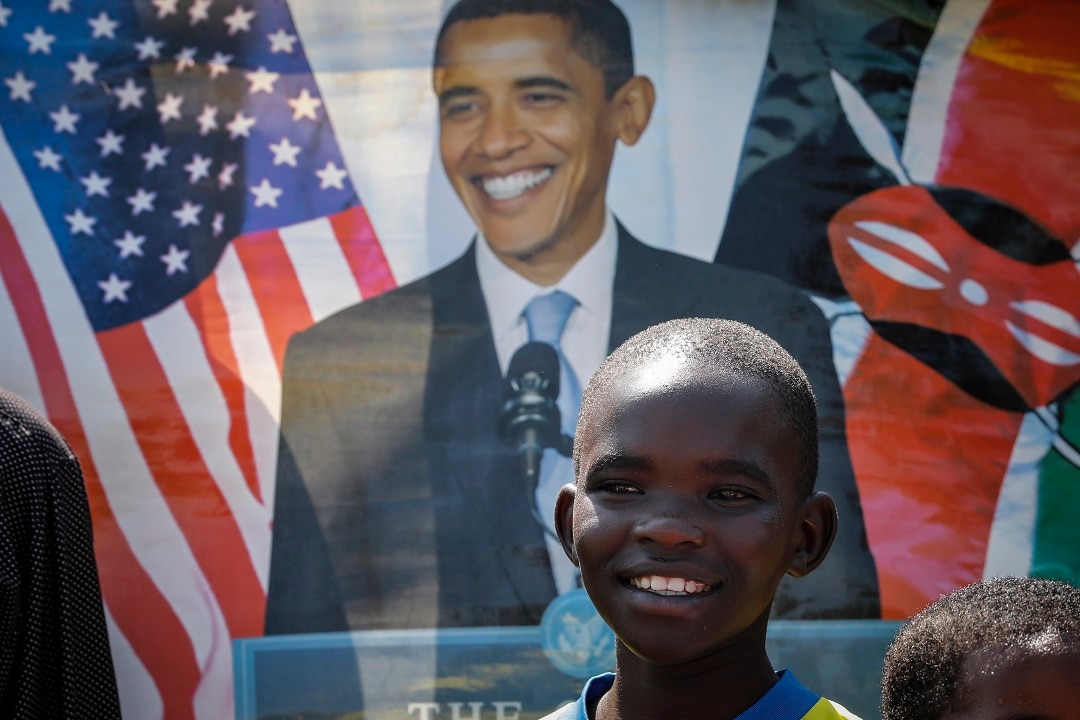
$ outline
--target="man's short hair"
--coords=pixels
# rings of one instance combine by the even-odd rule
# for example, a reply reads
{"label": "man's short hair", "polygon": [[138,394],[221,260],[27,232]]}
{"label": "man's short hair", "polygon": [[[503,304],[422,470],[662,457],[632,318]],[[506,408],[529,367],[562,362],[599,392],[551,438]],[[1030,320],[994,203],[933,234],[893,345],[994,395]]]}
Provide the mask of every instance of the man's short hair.
{"label": "man's short hair", "polygon": [[610,99],[619,88],[634,75],[634,60],[629,24],[623,12],[609,0],[462,0],[453,6],[443,21],[436,40],[433,64],[438,68],[442,63],[442,45],[444,37],[452,25],[464,21],[497,17],[509,14],[547,14],[559,17],[569,25],[572,46],[588,62],[603,72],[606,98]]}
{"label": "man's short hair", "polygon": [[887,650],[882,677],[882,720],[936,720],[950,710],[962,710],[967,700],[961,677],[964,659],[981,648],[999,648],[1007,652],[1053,648],[1060,642],[1065,647],[1080,648],[1080,589],[1060,581],[1034,578],[1002,577],[969,585],[944,596],[913,617],[900,631]]}
{"label": "man's short hair", "polygon": [[[796,490],[801,500],[809,496],[814,487],[819,461],[817,411],[816,400],[810,383],[800,364],[781,346],[767,335],[746,324],[724,319],[688,318],[672,320],[655,325],[633,336],[610,354],[590,380],[583,394],[577,432],[592,423],[600,397],[610,387],[621,383],[629,372],[653,360],[674,355],[684,356],[695,364],[689,369],[697,376],[715,378],[718,382],[758,380],[777,402],[784,420],[798,436],[800,445],[800,474]],[[575,474],[579,467],[579,448],[575,443],[574,454]]]}

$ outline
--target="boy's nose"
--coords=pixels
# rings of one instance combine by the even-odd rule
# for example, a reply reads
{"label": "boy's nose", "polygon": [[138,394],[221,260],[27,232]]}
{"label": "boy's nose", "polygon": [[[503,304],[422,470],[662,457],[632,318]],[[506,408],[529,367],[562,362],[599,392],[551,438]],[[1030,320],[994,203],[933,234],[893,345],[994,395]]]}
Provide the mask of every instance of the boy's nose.
{"label": "boy's nose", "polygon": [[685,544],[693,546],[700,546],[704,544],[705,534],[700,524],[695,521],[692,516],[685,514],[665,513],[651,515],[637,524],[634,529],[632,537],[639,542],[651,542],[664,547],[674,547]]}

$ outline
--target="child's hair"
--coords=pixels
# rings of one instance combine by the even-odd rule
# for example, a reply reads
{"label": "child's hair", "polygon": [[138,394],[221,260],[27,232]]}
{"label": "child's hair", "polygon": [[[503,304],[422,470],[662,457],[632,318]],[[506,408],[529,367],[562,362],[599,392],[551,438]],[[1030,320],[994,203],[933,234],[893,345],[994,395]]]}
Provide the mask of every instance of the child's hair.
{"label": "child's hair", "polygon": [[1080,589],[1063,582],[1036,578],[1004,577],[972,584],[944,596],[913,617],[900,631],[889,647],[885,659],[882,682],[882,720],[935,720],[951,709],[960,710],[966,701],[961,672],[965,658],[980,648],[1001,648],[1005,659],[1011,652],[1031,650],[1043,652],[1080,647]]}
{"label": "child's hair", "polygon": [[[796,360],[770,337],[748,325],[731,320],[700,318],[686,318],[657,324],[633,336],[610,354],[593,376],[583,394],[578,422],[579,431],[591,423],[597,397],[609,387],[622,382],[629,372],[645,363],[659,358],[682,357],[695,362],[693,372],[728,381],[744,382],[749,379],[760,381],[777,402],[783,418],[799,437],[801,470],[797,489],[802,500],[808,497],[813,490],[818,468],[818,436],[816,400],[806,375]],[[575,444],[574,459],[575,474],[579,466],[579,447]]]}

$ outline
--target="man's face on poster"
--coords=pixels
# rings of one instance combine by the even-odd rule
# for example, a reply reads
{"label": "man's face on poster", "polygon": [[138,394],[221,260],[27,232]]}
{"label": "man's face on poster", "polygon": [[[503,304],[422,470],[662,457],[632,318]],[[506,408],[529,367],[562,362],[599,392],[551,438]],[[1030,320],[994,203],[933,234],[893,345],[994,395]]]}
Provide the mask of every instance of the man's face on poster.
{"label": "man's face on poster", "polygon": [[440,143],[442,159],[449,181],[493,250],[510,268],[543,284],[544,276],[536,277],[537,268],[571,267],[598,238],[604,225],[607,179],[620,129],[619,92],[610,100],[605,97],[603,73],[572,48],[568,25],[551,14],[512,14],[489,19],[470,20],[453,24],[442,41],[439,66],[434,71],[434,88],[440,104]]}

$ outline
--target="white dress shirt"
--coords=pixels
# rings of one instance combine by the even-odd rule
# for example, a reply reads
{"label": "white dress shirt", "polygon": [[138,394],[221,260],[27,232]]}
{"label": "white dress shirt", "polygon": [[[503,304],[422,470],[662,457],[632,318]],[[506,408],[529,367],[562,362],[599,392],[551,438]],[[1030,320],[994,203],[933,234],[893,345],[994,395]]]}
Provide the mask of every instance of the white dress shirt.
{"label": "white dress shirt", "polygon": [[[572,296],[580,303],[571,313],[560,341],[561,349],[583,388],[607,355],[611,323],[613,287],[617,252],[616,221],[608,211],[600,238],[561,280],[550,286],[538,285],[512,271],[496,256],[482,235],[476,244],[477,269],[501,370],[504,376],[515,351],[528,341],[528,327],[523,314],[526,305],[535,297],[561,289]],[[577,574],[554,535],[553,524],[555,500],[560,487],[574,480],[571,459],[558,456],[555,470],[536,488],[536,505],[540,517],[545,519],[545,535],[558,593],[564,593],[576,587]],[[543,462],[549,462],[552,454],[546,453]]]}

